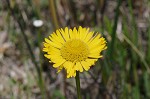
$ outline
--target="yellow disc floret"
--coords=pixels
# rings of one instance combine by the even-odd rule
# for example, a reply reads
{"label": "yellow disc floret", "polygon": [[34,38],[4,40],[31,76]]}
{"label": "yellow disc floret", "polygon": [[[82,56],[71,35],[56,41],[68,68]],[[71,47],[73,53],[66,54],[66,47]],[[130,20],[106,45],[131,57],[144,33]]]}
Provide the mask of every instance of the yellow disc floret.
{"label": "yellow disc floret", "polygon": [[67,41],[64,45],[63,47],[62,45],[61,51],[60,49],[62,57],[68,61],[75,62],[82,61],[86,59],[87,57],[88,59],[89,50],[87,44],[82,41],[78,39],[72,39],[74,40]]}

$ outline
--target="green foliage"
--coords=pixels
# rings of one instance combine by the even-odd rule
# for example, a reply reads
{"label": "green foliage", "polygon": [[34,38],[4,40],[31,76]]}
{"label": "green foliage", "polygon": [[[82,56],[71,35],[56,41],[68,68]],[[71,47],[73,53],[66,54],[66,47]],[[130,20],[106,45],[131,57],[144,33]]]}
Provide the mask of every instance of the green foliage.
{"label": "green foliage", "polygon": [[59,89],[55,89],[57,90],[54,90],[54,93],[52,97],[54,99],[58,98],[61,99],[65,99],[65,98],[61,93]]}

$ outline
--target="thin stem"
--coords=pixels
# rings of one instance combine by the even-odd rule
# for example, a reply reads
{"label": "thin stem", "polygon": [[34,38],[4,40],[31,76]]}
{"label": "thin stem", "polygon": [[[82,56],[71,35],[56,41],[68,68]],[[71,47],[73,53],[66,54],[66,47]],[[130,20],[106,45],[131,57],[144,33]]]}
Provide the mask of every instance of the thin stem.
{"label": "thin stem", "polygon": [[49,7],[52,17],[54,28],[57,29],[59,28],[59,25],[57,16],[56,12],[55,1],[53,0],[49,0]]}
{"label": "thin stem", "polygon": [[125,40],[132,48],[137,54],[140,58],[144,65],[148,73],[150,73],[150,69],[148,63],[147,63],[143,54],[144,53],[141,53],[137,47],[136,48],[136,44],[135,46],[123,33],[123,36]]}
{"label": "thin stem", "polygon": [[[39,65],[36,60],[35,56],[32,49],[27,36],[25,33],[25,29],[24,31],[25,25],[25,21],[24,21],[21,13],[20,12],[19,8],[16,6],[15,7],[17,8],[12,8],[10,4],[10,2],[11,1],[7,0],[7,3],[6,1],[9,10],[13,17],[17,22],[22,34],[26,45],[31,57],[31,59],[36,69],[38,76],[38,84],[40,88],[42,95],[42,99],[45,99],[45,92],[46,88],[44,84],[42,73],[41,69]],[[15,12],[17,13],[14,13]]]}
{"label": "thin stem", "polygon": [[114,51],[114,47],[116,36],[116,32],[117,26],[119,15],[119,9],[121,5],[122,0],[118,0],[117,2],[119,3],[117,5],[115,17],[114,24],[112,31],[111,38],[112,36],[112,39],[109,46],[110,46],[108,50],[108,55],[110,58],[111,59],[113,55],[112,56],[113,49]]}
{"label": "thin stem", "polygon": [[[15,13],[14,14],[15,10],[14,8],[11,8],[9,0],[7,0],[7,5],[10,11],[10,12],[15,20],[16,20],[20,29],[24,39],[26,45],[31,56],[31,58],[34,64],[39,76],[41,75],[40,70],[40,68],[38,66],[37,62],[36,62],[34,54],[31,48],[31,46],[29,42],[28,38],[24,31],[25,23],[23,19],[21,14],[17,15]],[[17,12],[19,12],[19,10],[16,11]],[[16,9],[18,9],[17,7]]]}
{"label": "thin stem", "polygon": [[80,87],[80,83],[79,72],[77,70],[76,74],[76,78],[75,76],[76,83],[77,93],[78,99],[81,99],[81,94]]}

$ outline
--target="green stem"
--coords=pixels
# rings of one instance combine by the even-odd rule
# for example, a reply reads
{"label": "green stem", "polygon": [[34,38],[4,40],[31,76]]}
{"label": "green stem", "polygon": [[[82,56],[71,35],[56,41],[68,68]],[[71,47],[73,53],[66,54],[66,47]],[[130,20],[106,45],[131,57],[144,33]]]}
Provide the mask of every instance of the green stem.
{"label": "green stem", "polygon": [[117,0],[118,3],[116,9],[115,18],[113,27],[111,36],[112,38],[112,39],[109,46],[108,51],[108,55],[110,58],[111,60],[113,55],[112,54],[112,53],[114,50],[114,46],[116,38],[116,33],[117,25],[119,17],[119,9],[121,5],[122,1],[123,0]]}
{"label": "green stem", "polygon": [[11,1],[7,0],[7,5],[9,10],[13,17],[17,22],[22,34],[26,45],[29,52],[31,56],[31,59],[36,69],[38,76],[38,84],[40,88],[42,95],[42,99],[45,99],[46,95],[45,97],[45,92],[46,88],[44,87],[44,83],[41,69],[39,65],[36,60],[36,58],[29,42],[29,40],[26,34],[25,33],[25,29],[24,31],[26,24],[25,26],[25,22],[21,13],[19,12],[21,12],[17,5],[15,5],[15,8],[12,8],[10,4],[10,2]]}
{"label": "green stem", "polygon": [[59,28],[59,24],[56,12],[55,1],[53,0],[49,0],[49,7],[51,14],[54,26],[55,29],[58,29]]}
{"label": "green stem", "polygon": [[78,99],[81,99],[81,94],[80,87],[80,83],[79,72],[77,70],[76,74],[76,78],[75,76],[76,83],[77,93]]}

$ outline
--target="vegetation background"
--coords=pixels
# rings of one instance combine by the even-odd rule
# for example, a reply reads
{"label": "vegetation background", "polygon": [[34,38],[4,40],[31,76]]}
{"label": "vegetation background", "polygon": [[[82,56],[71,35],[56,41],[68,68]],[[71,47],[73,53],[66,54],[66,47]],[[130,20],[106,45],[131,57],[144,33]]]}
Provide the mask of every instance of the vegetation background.
{"label": "vegetation background", "polygon": [[97,62],[88,72],[85,72],[80,75],[81,83],[82,99],[150,99],[150,36],[150,0],[0,0],[0,99],[77,99],[75,82],[74,78],[68,79],[67,80],[63,72],[57,74],[55,69],[51,65],[43,56],[42,47],[43,49],[43,38],[49,35],[58,28],[62,28],[67,26],[71,28],[75,26],[89,27],[93,30],[100,33],[107,39],[108,49],[103,53],[104,57]]}

